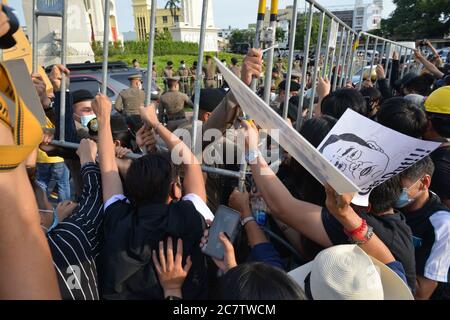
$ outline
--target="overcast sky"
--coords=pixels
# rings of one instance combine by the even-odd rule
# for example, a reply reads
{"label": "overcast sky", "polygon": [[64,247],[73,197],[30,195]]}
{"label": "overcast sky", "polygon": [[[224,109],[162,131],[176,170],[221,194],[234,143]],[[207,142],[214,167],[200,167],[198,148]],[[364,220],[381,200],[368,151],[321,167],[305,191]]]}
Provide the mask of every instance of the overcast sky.
{"label": "overcast sky", "polygon": [[[254,23],[256,19],[256,12],[258,4],[258,0],[212,0],[214,8],[215,23],[217,28],[228,28],[229,25],[233,28],[246,28],[250,23]],[[120,32],[125,32],[134,30],[134,25],[133,14],[131,4],[131,0],[116,0],[119,28]],[[344,9],[348,7],[351,8],[355,2],[354,0],[319,0],[317,2],[332,10]],[[24,23],[21,0],[9,0],[9,4],[18,11],[18,15],[22,25]],[[384,9],[383,16],[386,17],[396,8],[391,0],[384,0]],[[293,0],[279,0],[279,6],[282,8],[293,3]],[[163,0],[158,0],[158,5],[162,6],[167,2]],[[299,1],[299,6],[304,10],[304,1]],[[370,2],[370,0],[365,0],[365,2]]]}

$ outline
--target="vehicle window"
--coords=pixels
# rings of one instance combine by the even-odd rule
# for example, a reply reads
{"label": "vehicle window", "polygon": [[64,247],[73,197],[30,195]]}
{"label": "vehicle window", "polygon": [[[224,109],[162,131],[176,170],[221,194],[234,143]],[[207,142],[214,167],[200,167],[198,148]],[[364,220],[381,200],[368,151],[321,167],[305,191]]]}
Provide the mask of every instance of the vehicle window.
{"label": "vehicle window", "polygon": [[115,75],[110,75],[111,78],[127,86],[129,86],[129,82],[128,77],[131,75],[129,74],[113,74]]}
{"label": "vehicle window", "polygon": [[70,91],[72,92],[77,91],[82,89],[87,90],[93,95],[95,96],[100,90],[100,84],[98,81],[90,79],[86,80],[80,79],[74,80],[76,79],[71,79],[70,86]]}
{"label": "vehicle window", "polygon": [[[101,84],[97,80],[89,79],[84,79],[78,78],[80,79],[72,79],[70,85],[70,91],[72,92],[83,89],[84,90],[88,90],[91,94],[95,96],[97,93],[101,91]],[[115,94],[111,89],[107,88],[107,96],[109,97],[113,97],[116,95]]]}

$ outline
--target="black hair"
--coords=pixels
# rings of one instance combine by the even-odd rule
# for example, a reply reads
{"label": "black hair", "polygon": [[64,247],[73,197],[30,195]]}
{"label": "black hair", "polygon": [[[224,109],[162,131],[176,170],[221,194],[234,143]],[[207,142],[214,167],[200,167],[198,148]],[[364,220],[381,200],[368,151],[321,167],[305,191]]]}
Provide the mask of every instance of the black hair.
{"label": "black hair", "polygon": [[228,271],[225,275],[220,278],[214,294],[215,298],[219,300],[306,300],[306,296],[300,286],[282,270],[274,267],[265,263],[257,262],[253,263],[244,263]]}
{"label": "black hair", "polygon": [[212,57],[208,55],[206,55],[205,58],[206,61],[208,61],[212,59]]}
{"label": "black hair", "polygon": [[[325,205],[326,194],[324,188],[321,183],[314,178],[304,167],[293,158],[291,158],[288,169],[290,174],[286,181],[286,185],[289,190],[296,198],[322,206]],[[317,148],[326,136],[337,122],[337,120],[327,115],[319,117],[308,119],[303,124],[299,132],[303,137],[315,147]]]}
{"label": "black hair", "polygon": [[355,142],[365,147],[372,149],[374,149],[374,147],[370,145],[364,140],[356,135],[351,133],[344,133],[346,134],[335,135],[331,135],[320,149],[321,154],[327,146],[341,140],[353,142]]}
{"label": "black hair", "polygon": [[137,59],[133,59],[132,62],[133,65],[136,61],[137,62],[139,61]]}
{"label": "black hair", "polygon": [[171,66],[169,65],[173,65],[173,62],[172,61],[168,61],[167,64],[167,65]]}
{"label": "black hair", "polygon": [[410,180],[414,180],[414,181],[420,178],[424,175],[427,174],[432,178],[435,168],[434,164],[432,160],[429,156],[428,156],[417,162],[412,166],[402,172],[400,175],[401,178],[405,178]]}
{"label": "black hair", "polygon": [[371,206],[370,213],[375,214],[380,214],[385,212],[390,209],[394,208],[395,203],[400,195],[402,191],[400,176],[396,175],[382,183],[376,187],[372,190],[369,196],[369,202]]}
{"label": "black hair", "polygon": [[414,78],[405,85],[405,87],[409,92],[413,91],[418,94],[423,96],[427,96],[431,94],[432,90],[432,87],[434,83],[434,77],[430,74],[426,73],[426,74],[421,75]]}
{"label": "black hair", "polygon": [[344,88],[331,93],[322,100],[321,106],[322,114],[328,115],[338,119],[343,115],[348,108],[349,108],[362,115],[367,116],[368,112],[366,102],[360,92],[355,89],[349,88]]}
{"label": "black hair", "polygon": [[446,138],[450,138],[450,115],[433,113],[427,113],[428,118],[431,122],[434,130],[442,137]]}
{"label": "black hair", "polygon": [[231,62],[234,66],[235,65],[238,63],[238,59],[234,57],[231,58]]}
{"label": "black hair", "polygon": [[170,193],[171,183],[175,181],[176,177],[176,171],[172,164],[169,154],[165,153],[150,153],[140,158],[133,160],[128,170],[124,180],[126,189],[127,190],[132,201],[137,205],[147,202],[154,203],[165,203]]}
{"label": "black hair", "polygon": [[387,100],[383,103],[377,115],[380,124],[404,134],[416,138],[422,138],[427,128],[427,120],[426,113],[420,108],[401,97],[395,97]]}

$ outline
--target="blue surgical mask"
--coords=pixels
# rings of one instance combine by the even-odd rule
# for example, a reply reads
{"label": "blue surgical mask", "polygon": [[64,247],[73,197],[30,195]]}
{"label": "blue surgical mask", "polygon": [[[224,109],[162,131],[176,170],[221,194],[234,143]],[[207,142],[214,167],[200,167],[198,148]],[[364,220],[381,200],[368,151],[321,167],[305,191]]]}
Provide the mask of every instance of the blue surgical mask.
{"label": "blue surgical mask", "polygon": [[93,115],[89,115],[83,116],[80,117],[80,122],[83,127],[87,127],[89,122],[93,119],[97,117],[96,116],[94,113]]}
{"label": "blue surgical mask", "polygon": [[403,208],[410,204],[413,200],[414,199],[410,199],[408,193],[408,188],[403,188],[402,192],[396,201],[394,205],[394,207],[399,209],[402,208]]}
{"label": "blue surgical mask", "polygon": [[402,192],[396,201],[394,205],[394,207],[400,209],[405,207],[414,201],[416,199],[413,199],[409,198],[408,192],[410,188],[412,188],[415,184],[421,180],[420,178],[419,180],[418,180],[408,188],[404,188],[403,187]]}

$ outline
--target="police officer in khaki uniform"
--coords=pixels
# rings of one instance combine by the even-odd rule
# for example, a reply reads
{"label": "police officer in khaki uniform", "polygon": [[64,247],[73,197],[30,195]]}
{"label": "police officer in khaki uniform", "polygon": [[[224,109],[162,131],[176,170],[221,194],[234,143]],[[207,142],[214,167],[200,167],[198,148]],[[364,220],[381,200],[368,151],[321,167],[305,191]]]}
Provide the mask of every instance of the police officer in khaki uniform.
{"label": "police officer in khaki uniform", "polygon": [[230,69],[233,73],[234,74],[239,78],[241,77],[241,67],[238,66],[238,62],[237,58],[233,57],[232,59],[231,57],[231,64]]}
{"label": "police officer in khaki uniform", "polygon": [[168,89],[168,83],[167,78],[170,78],[174,76],[173,66],[173,62],[172,61],[168,61],[166,66],[164,70],[163,71],[163,75],[162,75],[164,80],[163,80],[165,87],[165,91],[169,90]]}
{"label": "police officer in khaki uniform", "polygon": [[190,81],[190,70],[187,68],[184,60],[183,59],[180,63],[180,66],[177,72],[177,76],[181,77],[180,78],[180,91],[186,94],[189,94],[190,92],[189,79]]}
{"label": "police officer in khaki uniform", "polygon": [[139,115],[139,107],[144,103],[145,95],[144,91],[142,89],[142,74],[136,74],[129,77],[128,79],[130,82],[130,88],[124,90],[120,92],[115,104],[115,108],[119,113],[123,113],[127,116],[132,115]]}
{"label": "police officer in khaki uniform", "polygon": [[167,118],[167,128],[171,131],[173,131],[180,126],[187,123],[187,121],[184,110],[185,107],[189,107],[193,108],[195,106],[191,100],[186,94],[179,91],[180,85],[179,83],[180,79],[179,77],[171,77],[167,79],[168,87],[168,91],[161,95],[160,99],[160,103],[158,107],[159,113],[161,119],[165,114]]}
{"label": "police officer in khaki uniform", "polygon": [[128,79],[130,82],[130,88],[122,91],[119,95],[117,99],[115,104],[115,108],[118,112],[123,114],[126,118],[127,122],[131,124],[133,130],[139,129],[142,124],[141,119],[140,121],[139,107],[144,104],[145,98],[145,93],[142,89],[142,74],[136,74],[129,77]]}
{"label": "police officer in khaki uniform", "polygon": [[216,73],[217,69],[215,64],[212,59],[210,55],[205,57],[206,63],[203,67],[203,71],[205,74],[205,88],[215,88],[217,87],[216,78]]}
{"label": "police officer in khaki uniform", "polygon": [[192,93],[194,91],[197,69],[198,62],[196,61],[194,61],[192,67],[189,69],[191,77],[190,75],[191,82],[190,80],[190,92]]}

